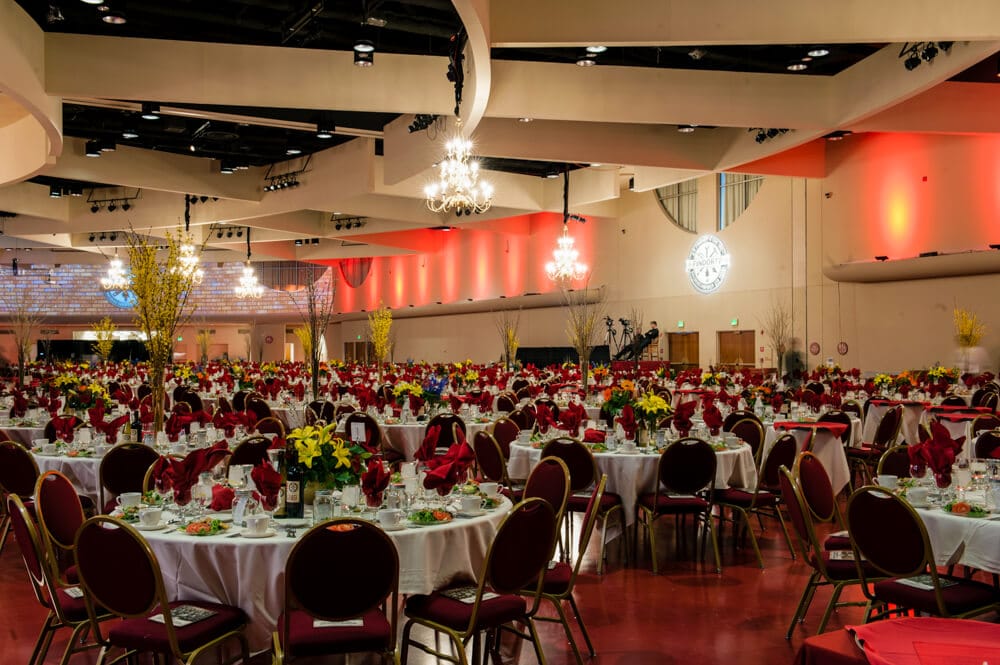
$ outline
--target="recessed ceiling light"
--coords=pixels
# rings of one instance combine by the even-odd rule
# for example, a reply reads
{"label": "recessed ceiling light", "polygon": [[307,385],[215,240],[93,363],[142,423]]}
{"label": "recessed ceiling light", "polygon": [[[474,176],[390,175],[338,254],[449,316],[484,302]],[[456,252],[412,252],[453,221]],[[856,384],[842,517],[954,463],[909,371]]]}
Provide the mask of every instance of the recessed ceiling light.
{"label": "recessed ceiling light", "polygon": [[591,163],[590,166],[593,167],[600,167],[604,165],[601,163]]}
{"label": "recessed ceiling light", "polygon": [[85,4],[96,5],[102,4],[104,0],[82,0]]}
{"label": "recessed ceiling light", "polygon": [[122,131],[121,136],[124,139],[134,139],[139,137],[139,135],[133,128],[129,128]]}
{"label": "recessed ceiling light", "polygon": [[291,146],[286,149],[286,155],[292,156],[301,154],[302,150],[295,146]]}
{"label": "recessed ceiling light", "polygon": [[695,131],[695,127],[692,125],[682,125],[677,127],[677,131],[680,133],[692,133]]}
{"label": "recessed ceiling light", "polygon": [[825,48],[816,48],[808,51],[807,55],[814,58],[819,57],[823,57],[829,55],[830,51]]}
{"label": "recessed ceiling light", "polygon": [[[522,123],[528,123],[533,122],[534,119],[530,117],[520,117],[519,116],[518,121]],[[1000,74],[997,75],[1000,76]]]}
{"label": "recessed ceiling light", "polygon": [[790,71],[801,71],[807,69],[808,65],[804,63],[799,62],[798,63],[794,63],[787,65],[786,69]]}
{"label": "recessed ceiling light", "polygon": [[323,139],[331,139],[333,136],[333,131],[329,128],[322,127],[318,127],[316,135],[316,138]]}
{"label": "recessed ceiling light", "polygon": [[102,20],[106,23],[116,25],[126,24],[127,20],[124,13],[118,10],[110,10],[102,16]]}
{"label": "recessed ceiling light", "polygon": [[160,120],[159,109],[159,105],[151,103],[143,103],[141,106],[141,118],[148,120]]}
{"label": "recessed ceiling light", "polygon": [[801,58],[801,62],[810,62],[814,59],[813,58],[808,56],[806,57]]}
{"label": "recessed ceiling light", "polygon": [[586,51],[589,53],[597,54],[605,52],[607,49],[607,47],[602,45],[592,45],[586,47]]}
{"label": "recessed ceiling light", "polygon": [[369,53],[375,51],[375,47],[372,41],[362,39],[364,40],[357,40],[353,46],[353,50],[364,53]]}
{"label": "recessed ceiling light", "polygon": [[589,67],[593,66],[597,63],[595,54],[586,54],[581,56],[576,60],[576,64],[581,67]]}
{"label": "recessed ceiling light", "polygon": [[554,172],[550,172],[550,173],[545,174],[545,178],[550,179],[558,178],[559,174]]}
{"label": "recessed ceiling light", "polygon": [[360,67],[369,67],[373,66],[374,53],[370,52],[354,51],[354,65]]}

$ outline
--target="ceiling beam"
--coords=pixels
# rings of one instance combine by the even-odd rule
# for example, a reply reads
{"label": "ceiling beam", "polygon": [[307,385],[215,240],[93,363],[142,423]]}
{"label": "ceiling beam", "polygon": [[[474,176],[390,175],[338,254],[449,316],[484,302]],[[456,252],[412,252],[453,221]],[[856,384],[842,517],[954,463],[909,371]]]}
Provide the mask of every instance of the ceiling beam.
{"label": "ceiling beam", "polygon": [[914,96],[904,102],[853,123],[848,128],[855,131],[939,133],[1000,133],[1000,116],[996,111],[1000,106],[1000,85],[988,83],[947,82]]}

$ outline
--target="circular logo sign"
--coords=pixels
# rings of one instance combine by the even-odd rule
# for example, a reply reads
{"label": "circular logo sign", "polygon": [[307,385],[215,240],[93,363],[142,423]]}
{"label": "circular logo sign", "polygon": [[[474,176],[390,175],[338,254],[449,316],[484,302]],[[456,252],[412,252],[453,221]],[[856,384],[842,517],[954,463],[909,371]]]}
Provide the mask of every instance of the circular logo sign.
{"label": "circular logo sign", "polygon": [[819,355],[821,348],[818,342],[812,342],[809,347],[809,352],[813,355]]}
{"label": "circular logo sign", "polygon": [[133,308],[137,302],[137,298],[134,292],[130,290],[109,290],[104,292],[106,300],[112,305],[119,308],[126,309]]}
{"label": "circular logo sign", "polygon": [[266,335],[264,339],[264,340],[266,344],[270,344],[274,342],[274,338],[270,335]]}
{"label": "circular logo sign", "polygon": [[731,262],[731,258],[723,242],[713,235],[701,235],[694,243],[685,264],[685,270],[688,274],[691,284],[698,292],[706,294],[714,292],[720,287],[728,272]]}
{"label": "circular logo sign", "polygon": [[837,350],[840,355],[846,355],[849,349],[848,344],[842,341],[837,346]]}

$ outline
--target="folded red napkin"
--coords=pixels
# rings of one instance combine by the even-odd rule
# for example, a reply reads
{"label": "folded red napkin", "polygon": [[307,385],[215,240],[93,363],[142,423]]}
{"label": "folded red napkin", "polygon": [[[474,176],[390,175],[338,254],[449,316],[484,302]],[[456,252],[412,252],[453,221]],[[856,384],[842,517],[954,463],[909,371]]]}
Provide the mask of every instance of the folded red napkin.
{"label": "folded red napkin", "polygon": [[63,441],[69,443],[74,440],[75,428],[79,421],[73,416],[59,417],[61,416],[53,416],[50,421],[56,436],[57,440]]}
{"label": "folded red napkin", "polygon": [[771,398],[770,402],[773,409],[775,413],[780,413],[782,408],[784,400],[782,394],[776,394]]}
{"label": "folded red napkin", "polygon": [[488,391],[483,391],[479,399],[480,412],[485,413],[491,413],[493,409],[493,405],[494,397],[492,393]]}
{"label": "folded red napkin", "polygon": [[692,426],[691,419],[696,409],[697,403],[693,401],[679,403],[674,413],[673,422],[674,427],[682,437],[688,436]]}
{"label": "folded red napkin", "polygon": [[207,471],[223,460],[229,453],[228,448],[225,441],[220,441],[207,448],[197,449],[188,454],[185,458],[179,460],[163,457],[156,463],[153,472],[154,479],[158,479],[160,485],[173,489],[176,502],[180,505],[186,505],[191,499],[190,491],[192,486],[197,483],[200,473]]}
{"label": "folded red napkin", "polygon": [[461,399],[457,395],[451,394],[448,396],[450,408],[454,413],[458,413],[461,409],[462,403]]}
{"label": "folded red napkin", "polygon": [[424,405],[424,400],[421,396],[411,395],[410,398],[410,408],[413,415],[417,415],[419,411]]}
{"label": "folded red napkin", "polygon": [[707,407],[703,412],[703,419],[706,425],[709,429],[712,436],[717,436],[723,424],[723,418],[717,406],[713,404]]}
{"label": "folded red napkin", "polygon": [[[616,420],[622,427],[624,431],[626,440],[634,440],[637,428],[637,423],[635,417],[634,410],[631,405],[627,404],[623,407],[621,414]],[[692,411],[695,403],[691,401]]]}
{"label": "folded red napkin", "polygon": [[300,382],[293,385],[293,393],[297,401],[302,401],[305,396],[305,383]]}
{"label": "folded red napkin", "polygon": [[282,479],[281,474],[274,470],[270,463],[265,461],[255,466],[251,471],[251,477],[257,489],[255,494],[255,498],[260,501],[266,511],[274,510],[277,505],[278,495],[281,487]]}
{"label": "folded red napkin", "polygon": [[434,458],[436,446],[440,435],[441,429],[441,425],[435,425],[428,428],[425,434],[422,444],[414,454],[414,459],[420,461],[427,461]]}
{"label": "folded red napkin", "polygon": [[170,442],[177,442],[181,432],[189,433],[190,428],[190,424],[194,419],[193,414],[178,413],[174,411],[165,422],[164,429]]}
{"label": "folded red napkin", "polygon": [[391,477],[391,473],[383,468],[383,464],[377,460],[370,460],[366,471],[362,474],[361,481],[361,488],[365,496],[368,497],[370,505],[376,503],[381,503],[381,498],[382,494],[388,485]]}
{"label": "folded red napkin", "polygon": [[585,430],[583,441],[587,443],[605,443],[605,432],[598,430],[589,428]]}
{"label": "folded red napkin", "polygon": [[19,392],[15,392],[13,402],[12,412],[15,417],[25,417],[28,407],[28,400],[24,395]]}
{"label": "folded red napkin", "polygon": [[551,409],[546,404],[537,404],[535,408],[536,414],[536,425],[540,433],[547,433],[549,428],[556,425]]}
{"label": "folded red napkin", "polygon": [[430,464],[431,468],[426,475],[424,485],[426,489],[436,489],[440,495],[444,496],[450,492],[454,485],[464,481],[468,475],[468,471],[475,459],[474,452],[458,430],[458,441],[450,447],[447,453],[439,459],[432,460]]}
{"label": "folded red napkin", "polygon": [[210,509],[217,512],[231,509],[235,496],[235,490],[228,486],[217,484],[212,487],[212,497]]}
{"label": "folded red napkin", "polygon": [[575,437],[579,435],[579,429],[582,419],[578,411],[576,411],[570,408],[565,408],[560,414],[559,422],[560,428],[569,432],[570,436]]}

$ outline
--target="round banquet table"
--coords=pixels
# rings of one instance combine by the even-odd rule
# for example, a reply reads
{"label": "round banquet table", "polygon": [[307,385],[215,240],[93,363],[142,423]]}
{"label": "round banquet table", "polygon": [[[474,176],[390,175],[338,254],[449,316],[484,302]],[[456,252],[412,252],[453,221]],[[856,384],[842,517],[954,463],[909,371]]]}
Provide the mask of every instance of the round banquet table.
{"label": "round banquet table", "polygon": [[44,427],[28,427],[12,425],[0,426],[0,438],[5,438],[20,443],[30,449],[35,439],[45,438]]}
{"label": "round banquet table", "polygon": [[[269,648],[272,634],[284,602],[284,571],[286,560],[297,539],[288,537],[280,526],[276,535],[268,538],[250,538],[232,535],[239,532],[238,528],[213,536],[190,536],[171,527],[160,531],[141,531],[158,559],[168,597],[227,603],[242,608],[252,618],[246,634],[254,652]],[[398,549],[400,565],[399,594],[426,594],[456,579],[476,580],[500,522],[512,507],[507,499],[499,507],[475,518],[455,518],[451,523],[421,527],[409,527],[388,533]],[[365,574],[364,562],[353,559],[349,553],[331,553],[329,564],[342,570],[344,575]],[[306,527],[295,531],[299,537],[307,531]]]}
{"label": "round banquet table", "polygon": [[[654,491],[657,481],[656,473],[660,454],[647,452],[625,453],[616,451],[594,453],[598,474],[608,474],[607,491],[621,495],[626,526],[633,525],[638,495]],[[745,444],[736,449],[728,449],[716,452],[716,487],[754,488],[756,484],[757,475],[752,452],[749,446]],[[511,478],[526,478],[541,458],[541,449],[513,442],[510,448],[510,458],[508,462],[508,472]]]}
{"label": "round banquet table", "polygon": [[1000,520],[1000,515],[995,513],[985,518],[972,518],[950,513],[938,508],[918,508],[917,511],[923,521],[938,564],[943,565],[960,564],[1000,575]]}
{"label": "round banquet table", "polygon": [[925,410],[929,407],[929,403],[916,400],[894,400],[873,398],[870,402],[869,410],[864,422],[863,440],[869,442],[873,440],[879,423],[888,409],[898,405],[903,407],[901,424],[899,434],[895,443],[899,444],[905,442],[916,442],[920,440],[919,425]]}
{"label": "round banquet table", "polygon": [[[817,428],[821,423],[801,422],[801,428],[796,427],[797,423],[778,422],[778,426],[793,434],[799,443],[800,449],[811,433],[815,432],[812,445],[812,451],[822,464],[829,477],[835,493],[839,493],[850,481],[850,471],[844,447],[840,437],[829,430],[824,428]],[[765,458],[778,435],[774,423],[766,427],[764,447],[762,453]]]}
{"label": "round banquet table", "polygon": [[[406,461],[412,461],[415,454],[423,442],[427,421],[413,421],[405,423],[396,422],[389,424],[380,421],[379,425],[384,445],[404,455]],[[466,438],[470,442],[477,432],[485,430],[491,426],[491,422],[485,422],[465,421],[466,427]],[[336,430],[339,436],[349,436],[341,424]]]}
{"label": "round banquet table", "polygon": [[91,457],[69,457],[65,455],[45,455],[41,453],[32,453],[41,473],[49,471],[58,471],[67,477],[77,491],[79,493],[92,499],[95,505],[98,505],[100,484],[99,473],[101,458]]}

